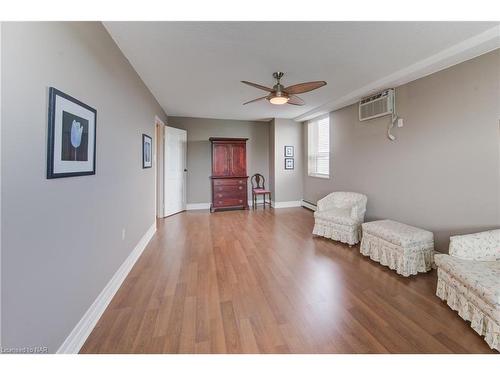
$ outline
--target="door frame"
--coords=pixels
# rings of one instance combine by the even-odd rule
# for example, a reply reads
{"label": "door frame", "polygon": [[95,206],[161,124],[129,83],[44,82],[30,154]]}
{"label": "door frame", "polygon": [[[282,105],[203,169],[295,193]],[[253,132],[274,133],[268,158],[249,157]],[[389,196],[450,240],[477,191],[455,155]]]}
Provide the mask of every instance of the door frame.
{"label": "door frame", "polygon": [[156,218],[164,218],[164,172],[163,167],[165,158],[164,151],[165,128],[166,124],[157,116],[155,116],[155,132],[154,130],[155,138],[155,161],[156,159],[155,168],[156,168],[155,175],[155,206]]}
{"label": "door frame", "polygon": [[[2,228],[0,222],[0,347],[2,347],[2,300],[1,296],[2,288],[2,260],[1,262],[2,256]],[[1,44],[2,36],[1,38],[3,23],[4,22],[0,22],[0,72],[1,70],[1,50],[2,52]],[[2,130],[1,115],[0,118],[0,150],[1,151]],[[1,198],[2,194],[1,193],[1,183],[0,185],[0,214],[1,212],[2,203]],[[2,94],[1,87],[1,83],[0,85],[0,104],[1,102]],[[1,155],[2,153],[0,152],[0,173],[1,171]],[[0,174],[0,181],[1,179],[1,173]]]}

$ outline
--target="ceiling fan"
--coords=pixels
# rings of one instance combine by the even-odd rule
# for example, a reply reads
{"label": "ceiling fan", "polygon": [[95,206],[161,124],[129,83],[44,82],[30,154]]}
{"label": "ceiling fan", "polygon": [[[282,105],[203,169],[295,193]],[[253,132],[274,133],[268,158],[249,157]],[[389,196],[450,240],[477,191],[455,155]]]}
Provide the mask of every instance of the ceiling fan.
{"label": "ceiling fan", "polygon": [[301,83],[286,87],[283,86],[280,81],[284,74],[283,72],[276,72],[272,75],[277,81],[275,85],[271,88],[247,81],[240,81],[243,83],[260,89],[269,92],[269,94],[265,96],[243,103],[244,105],[266,99],[271,103],[277,105],[288,104],[301,106],[305,104],[304,100],[295,95],[311,91],[319,88],[327,84],[325,81],[316,81]]}

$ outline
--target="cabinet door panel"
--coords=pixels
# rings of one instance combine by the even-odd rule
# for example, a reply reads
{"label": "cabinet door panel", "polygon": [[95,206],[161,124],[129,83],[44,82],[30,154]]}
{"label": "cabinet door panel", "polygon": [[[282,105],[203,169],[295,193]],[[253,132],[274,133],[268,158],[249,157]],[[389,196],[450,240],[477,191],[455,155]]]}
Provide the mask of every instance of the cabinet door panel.
{"label": "cabinet door panel", "polygon": [[223,186],[230,185],[228,186],[235,185],[241,185],[245,184],[246,179],[236,179],[233,178],[229,179],[215,179],[214,182],[214,186]]}
{"label": "cabinet door panel", "polygon": [[231,170],[230,172],[232,176],[246,176],[246,165],[245,144],[232,144],[231,147]]}
{"label": "cabinet door panel", "polygon": [[213,144],[213,159],[212,164],[213,162],[212,168],[213,168],[212,172],[213,176],[230,176],[230,150],[228,145],[222,144]]}

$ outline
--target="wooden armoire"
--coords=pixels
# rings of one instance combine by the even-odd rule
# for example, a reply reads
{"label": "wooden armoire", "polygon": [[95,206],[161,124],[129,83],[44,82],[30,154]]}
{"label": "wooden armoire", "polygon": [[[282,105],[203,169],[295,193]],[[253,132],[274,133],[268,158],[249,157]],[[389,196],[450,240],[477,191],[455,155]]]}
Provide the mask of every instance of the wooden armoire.
{"label": "wooden armoire", "polygon": [[209,139],[211,143],[212,165],[211,185],[212,189],[212,195],[211,212],[222,209],[229,209],[233,208],[248,209],[247,185],[246,154],[246,144],[247,138],[219,138],[211,137]]}

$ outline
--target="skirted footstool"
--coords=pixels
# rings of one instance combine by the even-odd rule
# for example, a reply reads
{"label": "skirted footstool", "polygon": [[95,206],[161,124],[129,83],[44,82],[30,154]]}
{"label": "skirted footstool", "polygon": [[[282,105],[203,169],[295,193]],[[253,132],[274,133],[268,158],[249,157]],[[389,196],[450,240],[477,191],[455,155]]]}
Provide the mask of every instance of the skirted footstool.
{"label": "skirted footstool", "polygon": [[433,264],[434,248],[433,232],[428,231],[391,220],[380,220],[362,224],[362,237],[360,249],[361,254],[368,256],[373,260],[396,271],[399,274],[406,277],[411,275],[415,275],[420,272],[427,272],[431,270]]}

